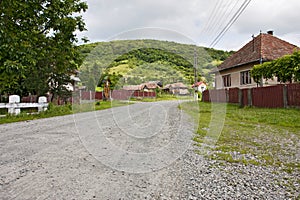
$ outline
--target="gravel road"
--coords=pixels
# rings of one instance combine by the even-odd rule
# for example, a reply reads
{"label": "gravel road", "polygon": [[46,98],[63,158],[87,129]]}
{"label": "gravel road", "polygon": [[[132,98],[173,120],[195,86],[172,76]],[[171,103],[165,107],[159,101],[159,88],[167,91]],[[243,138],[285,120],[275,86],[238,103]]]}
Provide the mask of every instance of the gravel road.
{"label": "gravel road", "polygon": [[105,110],[10,124],[0,125],[0,199],[114,199],[234,199],[295,199],[298,193],[292,193],[284,186],[276,183],[288,180],[293,175],[282,173],[273,173],[277,169],[237,164],[220,165],[215,161],[206,159],[194,153],[194,147],[191,140],[195,128],[194,124],[188,116],[177,108],[179,101],[168,102],[141,103]]}

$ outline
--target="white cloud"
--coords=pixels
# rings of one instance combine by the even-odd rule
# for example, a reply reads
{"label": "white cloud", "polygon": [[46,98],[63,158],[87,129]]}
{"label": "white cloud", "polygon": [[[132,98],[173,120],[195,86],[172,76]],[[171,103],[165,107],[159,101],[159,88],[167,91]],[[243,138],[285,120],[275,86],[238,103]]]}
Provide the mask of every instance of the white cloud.
{"label": "white cloud", "polygon": [[[88,11],[84,15],[88,30],[85,34],[93,42],[106,40],[113,36],[129,30],[146,27],[157,27],[178,32],[190,38],[198,44],[208,46],[226,24],[243,1],[239,0],[189,0],[185,1],[165,0],[93,0],[87,0],[89,7]],[[300,2],[299,0],[253,0],[240,17],[229,30],[215,47],[216,48],[229,50],[232,49],[236,50],[250,40],[252,34],[257,35],[261,29],[264,32],[271,29],[275,31],[275,35],[281,38],[290,38],[294,41],[288,41],[300,46],[299,36],[300,32],[300,26],[298,25]],[[215,16],[210,16],[216,5],[220,5],[216,9]],[[229,11],[232,8],[234,8],[230,14]]]}

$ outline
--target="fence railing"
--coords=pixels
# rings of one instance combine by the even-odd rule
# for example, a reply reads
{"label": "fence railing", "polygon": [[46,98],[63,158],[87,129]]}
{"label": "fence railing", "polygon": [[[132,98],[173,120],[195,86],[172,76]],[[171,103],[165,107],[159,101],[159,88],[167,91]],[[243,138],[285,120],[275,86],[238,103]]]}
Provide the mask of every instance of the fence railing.
{"label": "fence railing", "polygon": [[[111,98],[117,100],[127,100],[131,98],[132,97],[140,97],[155,98],[156,96],[156,92],[135,91],[119,90],[112,90],[110,96],[111,94]],[[103,92],[82,91],[78,91],[76,95],[73,96],[77,96],[80,100],[102,100],[104,95],[103,96]]]}
{"label": "fence railing", "polygon": [[237,88],[224,89],[214,90],[207,90],[203,92],[203,98],[202,98],[204,102],[225,102],[238,104],[241,106],[253,106],[258,107],[277,108],[300,107],[300,83],[294,83],[292,84],[281,84],[274,86],[262,87],[241,89]]}
{"label": "fence railing", "polygon": [[20,114],[22,108],[38,108],[38,112],[44,111],[47,110],[48,106],[47,99],[45,96],[42,96],[38,98],[38,103],[20,103],[20,96],[16,95],[13,95],[9,96],[9,102],[7,103],[0,103],[0,108],[7,108],[8,110],[8,114],[11,114],[16,115]]}
{"label": "fence railing", "polygon": [[[68,98],[64,98],[56,97],[53,101],[54,104],[58,105],[62,105],[68,103],[80,103],[88,101],[102,100],[104,95],[103,96],[103,92],[83,91],[78,91],[74,92],[72,96]],[[133,98],[140,97],[155,98],[156,96],[156,92],[137,91],[117,90],[113,90],[111,93],[111,98],[115,100],[128,100],[133,97]],[[26,96],[18,99],[18,106],[21,108],[26,108],[30,106],[39,108],[40,106],[35,102],[39,102],[39,98],[35,95],[30,95],[32,96]],[[1,107],[0,108],[6,108],[10,107],[10,101],[9,103],[0,103]],[[50,102],[51,100],[51,95],[47,96],[42,99],[46,99],[45,102]],[[17,110],[13,112],[18,112],[18,108],[16,108]],[[0,97],[0,102],[1,102],[1,98]],[[20,101],[19,99],[21,99],[21,103]],[[7,102],[7,98],[6,101],[4,102]],[[14,96],[16,95],[11,95]],[[30,103],[32,104],[27,104]]]}

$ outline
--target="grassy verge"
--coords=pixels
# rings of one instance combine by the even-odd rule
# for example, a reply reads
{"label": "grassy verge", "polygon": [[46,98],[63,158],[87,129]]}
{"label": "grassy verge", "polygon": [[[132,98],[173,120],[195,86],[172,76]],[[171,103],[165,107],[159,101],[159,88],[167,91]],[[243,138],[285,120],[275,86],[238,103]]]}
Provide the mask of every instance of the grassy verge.
{"label": "grassy verge", "polygon": [[[300,109],[277,109],[255,108],[240,108],[235,105],[226,105],[226,111],[224,125],[221,134],[213,135],[212,130],[214,128],[209,125],[213,116],[212,104],[208,103],[202,103],[185,102],[179,107],[195,118],[199,116],[199,126],[196,134],[194,140],[199,149],[198,153],[205,154],[208,158],[218,160],[222,163],[226,162],[258,165],[267,166],[275,166],[289,173],[296,172],[300,172],[299,154],[300,124]],[[206,144],[211,136],[215,137],[215,144]]]}
{"label": "grassy verge", "polygon": [[190,96],[179,96],[167,94],[162,94],[164,95],[158,95],[157,97],[153,98],[146,97],[140,98],[132,98],[129,100],[133,101],[148,102],[164,101],[173,100],[191,100],[194,98]]}
{"label": "grassy verge", "polygon": [[[0,124],[16,122],[31,120],[59,116],[67,115],[80,112],[84,112],[97,110],[101,110],[110,108],[115,107],[128,105],[130,103],[119,101],[100,101],[102,102],[91,103],[87,103],[79,105],[69,105],[71,104],[58,106],[51,104],[49,104],[48,110],[44,112],[38,113],[36,113],[36,110],[28,109],[23,109],[21,110],[21,114],[16,116],[14,115],[8,115],[1,117],[0,118]],[[5,113],[2,109],[1,114],[5,114]]]}

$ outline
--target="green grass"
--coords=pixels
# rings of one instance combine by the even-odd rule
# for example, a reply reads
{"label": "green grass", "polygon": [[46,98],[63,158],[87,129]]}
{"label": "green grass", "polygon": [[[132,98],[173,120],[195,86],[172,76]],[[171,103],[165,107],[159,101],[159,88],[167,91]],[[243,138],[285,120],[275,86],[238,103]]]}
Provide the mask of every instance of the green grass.
{"label": "green grass", "polygon": [[[117,101],[113,100],[115,101],[103,101],[94,103],[90,103],[70,105],[71,104],[58,106],[50,103],[47,111],[39,113],[35,113],[36,111],[37,110],[27,109],[22,109],[20,115],[7,115],[3,117],[0,117],[0,124],[17,122],[30,120],[60,116],[67,115],[80,112],[86,112],[90,111],[108,109],[114,107],[124,106],[132,103]],[[1,114],[4,114],[4,111],[2,109]]]}
{"label": "green grass", "polygon": [[[181,104],[180,108],[184,110],[200,123],[196,134],[194,138],[195,143],[199,148],[198,153],[202,153],[209,158],[218,160],[222,162],[239,163],[266,166],[275,166],[289,173],[300,171],[300,164],[297,158],[299,152],[300,126],[300,109],[278,109],[256,108],[241,108],[236,105],[219,104],[186,102]],[[213,120],[217,120],[213,124],[220,127],[209,126]],[[224,120],[224,125],[222,128],[222,120]]]}
{"label": "green grass", "polygon": [[157,97],[152,98],[148,97],[140,98],[132,98],[129,100],[133,101],[148,102],[164,101],[175,100],[191,100],[194,98],[190,96],[179,96],[168,94],[162,94],[160,95],[155,96]]}

